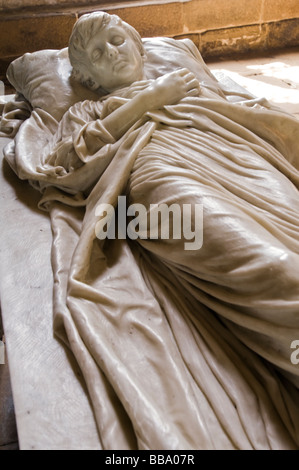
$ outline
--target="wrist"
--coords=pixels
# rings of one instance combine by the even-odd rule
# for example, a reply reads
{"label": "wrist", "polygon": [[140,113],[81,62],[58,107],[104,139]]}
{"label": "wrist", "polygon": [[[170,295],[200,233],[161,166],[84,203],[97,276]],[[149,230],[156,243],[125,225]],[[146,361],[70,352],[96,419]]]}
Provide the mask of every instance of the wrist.
{"label": "wrist", "polygon": [[145,112],[155,108],[156,104],[155,101],[155,94],[154,89],[152,85],[151,85],[141,93],[142,97],[142,101],[145,109]]}

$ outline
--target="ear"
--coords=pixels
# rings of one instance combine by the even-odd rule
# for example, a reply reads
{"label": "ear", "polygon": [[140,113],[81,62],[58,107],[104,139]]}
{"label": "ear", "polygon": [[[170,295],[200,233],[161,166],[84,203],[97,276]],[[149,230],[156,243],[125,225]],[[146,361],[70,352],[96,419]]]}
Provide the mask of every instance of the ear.
{"label": "ear", "polygon": [[96,81],[89,77],[82,77],[82,84],[93,91],[96,91],[100,86],[100,84],[96,82]]}

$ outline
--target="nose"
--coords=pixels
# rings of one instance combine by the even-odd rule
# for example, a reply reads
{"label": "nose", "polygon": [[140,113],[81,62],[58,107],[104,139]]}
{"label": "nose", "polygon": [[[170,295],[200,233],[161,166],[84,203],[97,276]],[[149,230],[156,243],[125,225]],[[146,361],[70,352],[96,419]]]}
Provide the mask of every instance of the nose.
{"label": "nose", "polygon": [[117,56],[118,55],[118,51],[117,47],[109,43],[107,43],[106,48],[106,52],[108,57],[111,59]]}

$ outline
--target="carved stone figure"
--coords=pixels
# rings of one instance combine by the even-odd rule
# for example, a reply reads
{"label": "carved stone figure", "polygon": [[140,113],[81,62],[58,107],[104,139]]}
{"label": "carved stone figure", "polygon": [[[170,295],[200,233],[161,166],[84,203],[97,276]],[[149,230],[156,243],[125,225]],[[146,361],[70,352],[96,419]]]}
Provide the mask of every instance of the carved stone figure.
{"label": "carved stone figure", "polygon": [[[78,100],[58,118],[59,102],[50,107],[36,107],[18,130],[15,142],[6,149],[6,159],[21,178],[27,179],[42,192],[40,206],[50,213],[53,230],[54,314],[55,333],[71,348],[83,372],[95,412],[103,447],[107,449],[238,449],[299,448],[298,368],[291,360],[291,343],[299,337],[299,199],[298,195],[299,125],[295,118],[231,85],[219,82],[212,76],[190,40],[153,39],[142,40],[134,29],[115,16],[98,12],[80,17],[74,28],[69,45],[72,78],[94,91],[93,99]],[[145,222],[150,221],[152,210],[163,203],[168,209],[190,207],[191,229],[202,230],[202,244],[195,249],[187,249],[185,236],[151,237],[149,224],[134,240],[127,235],[99,237],[96,228],[105,214],[98,207],[115,207],[113,223],[119,224],[124,211],[127,225],[139,206],[145,207]],[[120,195],[126,198],[127,207],[117,207]],[[203,209],[202,225],[198,226],[199,206]],[[11,80],[16,80],[17,70],[10,69]]]}

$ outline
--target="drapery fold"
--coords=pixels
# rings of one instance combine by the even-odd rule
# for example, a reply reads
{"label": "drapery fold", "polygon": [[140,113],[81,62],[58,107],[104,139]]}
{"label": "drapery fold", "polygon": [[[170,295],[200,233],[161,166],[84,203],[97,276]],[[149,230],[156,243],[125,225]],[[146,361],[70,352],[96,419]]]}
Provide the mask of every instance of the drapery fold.
{"label": "drapery fold", "polygon": [[[21,179],[27,179],[42,192],[40,207],[50,212],[53,234],[52,263],[54,275],[54,331],[72,350],[83,373],[94,409],[103,449],[290,449],[299,447],[298,370],[290,361],[290,341],[299,337],[298,313],[299,309],[298,164],[298,122],[286,114],[273,109],[265,102],[245,99],[238,104],[229,101],[203,86],[201,97],[183,99],[180,103],[145,115],[117,143],[110,139],[103,127],[98,126],[99,150],[90,156],[84,142],[84,132],[88,132],[88,125],[103,112],[114,112],[108,101],[122,105],[133,90],[97,103],[86,101],[73,106],[59,123],[44,110],[35,110],[19,129],[14,145],[7,147],[6,158]],[[100,203],[111,204],[116,210],[119,195],[125,195],[129,204],[141,203],[149,210],[152,203],[204,204],[203,246],[198,250],[184,251],[183,240],[118,240],[97,238],[96,225],[99,219],[96,210]]]}

